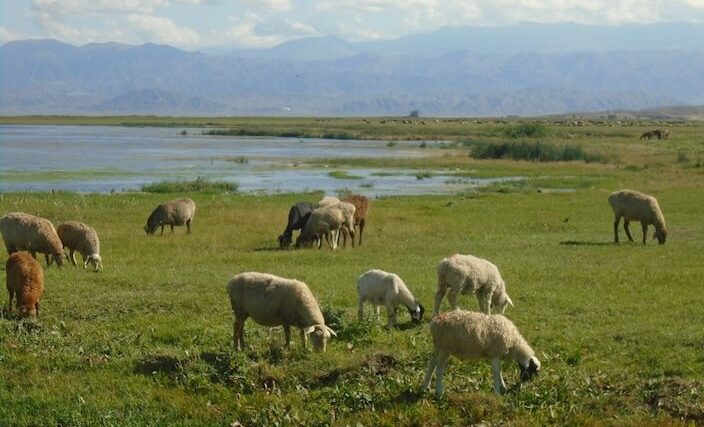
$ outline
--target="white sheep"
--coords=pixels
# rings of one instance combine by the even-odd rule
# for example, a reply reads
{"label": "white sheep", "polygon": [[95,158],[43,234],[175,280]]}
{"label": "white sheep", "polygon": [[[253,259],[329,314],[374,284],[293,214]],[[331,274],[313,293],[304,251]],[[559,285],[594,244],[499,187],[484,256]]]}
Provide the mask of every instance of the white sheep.
{"label": "white sheep", "polygon": [[244,349],[244,323],[249,316],[260,324],[266,326],[284,326],[286,346],[290,346],[290,326],[300,327],[300,337],[305,348],[307,340],[307,335],[311,335],[314,351],[325,351],[327,340],[336,334],[332,329],[325,325],[325,321],[315,298],[306,284],[301,281],[283,278],[269,274],[254,272],[246,272],[234,276],[228,281],[226,286],[235,318],[234,323],[234,347],[239,350]]}
{"label": "white sheep", "polygon": [[339,203],[340,199],[334,196],[325,196],[313,206],[315,209],[327,206],[335,203]]}
{"label": "white sheep", "polygon": [[69,259],[75,267],[77,264],[75,254],[76,251],[80,253],[84,260],[84,269],[90,262],[95,272],[103,267],[102,260],[100,253],[100,242],[96,231],[91,227],[83,223],[76,221],[68,221],[57,226],[57,233],[64,247],[69,249]]}
{"label": "white sheep", "polygon": [[624,229],[629,240],[633,241],[629,228],[630,221],[638,221],[641,223],[643,236],[642,240],[643,244],[646,244],[648,225],[652,225],[656,228],[653,237],[658,239],[659,244],[664,244],[667,236],[667,231],[664,218],[657,201],[655,197],[636,191],[626,189],[609,194],[608,199],[609,203],[613,210],[614,214],[614,239],[617,244],[619,242],[618,231],[618,226],[622,216],[624,219]]}
{"label": "white sheep", "polygon": [[296,241],[296,247],[306,246],[318,241],[318,248],[322,247],[322,238],[326,239],[331,249],[336,249],[340,230],[344,227],[354,239],[354,216],[355,208],[353,204],[342,202],[338,202],[313,210],[308,220],[301,230],[301,232]]}
{"label": "white sheep", "polygon": [[187,234],[191,234],[191,223],[195,214],[196,206],[193,200],[186,198],[182,198],[165,202],[156,207],[149,217],[144,229],[147,234],[153,234],[157,228],[161,227],[161,233],[163,236],[164,225],[170,225],[172,234],[175,226],[187,225]]}
{"label": "white sheep", "polygon": [[430,323],[430,330],[432,335],[434,351],[429,363],[422,385],[422,390],[428,390],[433,372],[436,371],[436,397],[441,397],[443,393],[442,378],[450,355],[463,359],[491,359],[494,382],[494,389],[497,394],[503,394],[507,389],[501,373],[501,359],[506,358],[516,361],[520,368],[520,381],[526,381],[539,372],[541,366],[532,349],[511,321],[502,315],[489,315],[477,312],[457,310],[436,315]]}
{"label": "white sheep", "polygon": [[366,300],[375,306],[377,317],[379,316],[379,307],[383,304],[386,308],[388,319],[387,327],[392,328],[396,322],[396,306],[402,304],[406,306],[413,321],[420,322],[423,316],[424,308],[415,298],[403,281],[398,275],[377,269],[373,269],[362,274],[357,281],[357,287],[359,299],[358,316],[359,320],[363,320],[363,305]]}
{"label": "white sheep", "polygon": [[438,283],[435,298],[434,314],[439,313],[442,300],[447,292],[452,309],[458,309],[457,298],[459,294],[475,293],[479,303],[480,309],[483,313],[490,314],[493,308],[503,314],[507,306],[513,306],[512,301],[506,292],[505,284],[497,267],[487,260],[470,255],[455,254],[441,260],[437,268]]}
{"label": "white sheep", "polygon": [[50,266],[52,262],[56,262],[57,266],[61,267],[63,263],[64,253],[62,244],[52,224],[49,220],[29,214],[21,212],[14,212],[6,215],[0,218],[0,228],[6,248],[9,254],[19,251],[25,250],[29,252],[36,258],[36,252],[44,253],[47,266]]}

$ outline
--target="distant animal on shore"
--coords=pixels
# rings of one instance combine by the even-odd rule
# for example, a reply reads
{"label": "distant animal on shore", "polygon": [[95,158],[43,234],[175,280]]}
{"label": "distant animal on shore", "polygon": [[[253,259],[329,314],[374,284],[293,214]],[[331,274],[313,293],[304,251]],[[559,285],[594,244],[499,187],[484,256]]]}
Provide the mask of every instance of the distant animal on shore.
{"label": "distant animal on shore", "polygon": [[648,131],[642,133],[639,139],[646,139],[650,140],[654,138],[656,138],[659,140],[668,139],[670,135],[670,130],[668,129],[663,130],[659,129]]}
{"label": "distant animal on shore", "polygon": [[650,140],[655,137],[655,135],[653,131],[647,131],[642,133],[639,139],[645,139]]}
{"label": "distant animal on shore", "polygon": [[647,236],[647,227],[652,224],[655,228],[655,230],[653,238],[657,238],[660,244],[664,244],[667,236],[667,231],[664,218],[657,201],[655,197],[633,190],[626,189],[619,191],[609,194],[608,201],[614,212],[614,221],[613,226],[615,243],[619,243],[618,231],[618,227],[621,217],[625,218],[623,227],[629,240],[633,241],[629,228],[630,221],[640,221],[643,235],[642,240],[643,244],[646,244]]}
{"label": "distant animal on shore", "polygon": [[182,198],[169,201],[161,204],[155,208],[149,217],[143,230],[148,234],[153,234],[157,228],[161,227],[161,233],[163,236],[164,225],[170,225],[172,234],[175,226],[187,225],[187,234],[191,234],[191,223],[195,213],[196,207],[194,201],[188,198]]}
{"label": "distant animal on shore", "polygon": [[310,216],[314,208],[312,203],[306,202],[297,202],[289,209],[287,226],[282,234],[278,238],[280,248],[285,248],[290,246],[292,242],[293,231],[302,229]]}

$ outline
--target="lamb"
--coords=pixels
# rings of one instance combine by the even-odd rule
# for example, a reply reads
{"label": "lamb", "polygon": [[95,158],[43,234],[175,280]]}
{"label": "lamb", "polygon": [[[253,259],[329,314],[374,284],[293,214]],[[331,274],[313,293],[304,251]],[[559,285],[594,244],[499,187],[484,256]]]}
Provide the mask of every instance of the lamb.
{"label": "lamb", "polygon": [[491,315],[491,309],[493,308],[503,314],[507,306],[513,306],[512,301],[506,292],[505,285],[497,267],[489,261],[470,255],[455,254],[440,261],[437,268],[438,283],[435,298],[434,314],[439,313],[442,300],[446,293],[453,309],[458,309],[457,296],[461,293],[465,294],[472,292],[476,294],[481,312]]}
{"label": "lamb", "polygon": [[541,363],[535,356],[533,350],[510,320],[501,315],[490,315],[469,311],[459,310],[443,313],[434,317],[429,326],[433,340],[434,351],[429,363],[422,385],[422,390],[428,390],[433,371],[436,373],[436,383],[435,394],[438,399],[443,393],[442,379],[449,356],[453,355],[461,359],[491,359],[494,382],[494,389],[497,394],[502,394],[507,390],[501,371],[501,358],[510,358],[519,364],[521,381],[527,381],[540,372]]}
{"label": "lamb", "polygon": [[630,221],[638,221],[641,223],[643,236],[642,241],[645,246],[646,243],[648,226],[652,224],[656,228],[653,237],[658,239],[659,244],[664,244],[667,236],[667,231],[664,218],[657,201],[655,197],[629,189],[626,189],[609,194],[608,200],[614,212],[614,242],[619,244],[618,227],[621,217],[624,217],[624,229],[629,241],[633,241],[629,228]]}
{"label": "lamb", "polygon": [[278,238],[280,248],[284,248],[290,246],[292,242],[293,231],[296,230],[302,229],[309,218],[313,210],[313,205],[308,202],[297,202],[290,208],[288,216],[288,222],[285,230]]}
{"label": "lamb", "polygon": [[196,207],[194,201],[188,198],[182,198],[173,200],[163,203],[156,207],[149,217],[144,228],[145,232],[149,235],[154,233],[158,227],[161,227],[161,233],[163,236],[164,225],[169,225],[173,234],[175,224],[177,226],[187,225],[187,234],[191,234],[191,223],[195,213]]}
{"label": "lamb", "polygon": [[97,233],[93,228],[83,223],[75,221],[69,221],[62,224],[57,227],[57,233],[64,247],[69,249],[69,259],[75,267],[77,264],[75,254],[76,251],[80,253],[84,260],[84,269],[90,263],[95,271],[100,270],[103,266],[100,254],[100,245]]}
{"label": "lamb", "polygon": [[12,305],[13,295],[16,299],[16,304],[20,314],[23,317],[36,317],[39,313],[39,301],[43,294],[44,290],[44,274],[41,266],[37,260],[29,253],[25,251],[11,253],[6,263],[6,285],[9,295],[9,300],[8,311],[12,311]]}
{"label": "lamb", "polygon": [[366,300],[376,306],[376,313],[378,318],[380,305],[385,305],[387,313],[388,319],[387,327],[392,328],[396,322],[396,306],[402,304],[406,306],[413,321],[418,322],[422,320],[425,309],[415,298],[403,281],[398,275],[377,269],[373,269],[366,272],[359,277],[357,283],[357,287],[359,299],[358,315],[359,321],[363,320],[363,305]]}
{"label": "lamb", "polygon": [[[366,223],[366,219],[369,207],[369,201],[366,196],[353,194],[342,199],[342,201],[355,205],[354,222],[354,226],[359,226],[359,245],[362,246],[362,235]],[[346,229],[343,229],[341,234],[343,239],[343,246],[346,247],[347,233]],[[354,239],[352,239],[352,245],[354,248]]]}
{"label": "lamb", "polygon": [[324,236],[332,250],[336,249],[337,245],[338,234],[341,228],[346,227],[353,239],[354,237],[354,220],[353,220],[355,209],[354,205],[343,202],[339,202],[324,207],[315,209],[306,223],[296,241],[296,247],[306,246],[318,240],[318,248],[322,247],[322,239]]}
{"label": "lamb", "polygon": [[325,321],[314,296],[306,284],[300,281],[283,278],[269,274],[254,272],[246,272],[234,276],[228,281],[226,286],[235,318],[234,323],[234,345],[237,350],[241,350],[245,348],[244,335],[244,324],[248,317],[252,317],[256,322],[264,326],[278,326],[283,325],[284,329],[286,346],[290,346],[290,326],[300,327],[300,336],[305,349],[308,335],[311,334],[314,351],[325,352],[327,341],[336,334],[332,329],[325,325]]}
{"label": "lamb", "polygon": [[340,199],[336,197],[332,196],[324,196],[321,200],[314,205],[314,209],[315,209],[327,206],[335,203],[339,203]]}
{"label": "lamb", "polygon": [[8,254],[23,250],[30,252],[36,259],[36,252],[44,253],[47,266],[50,266],[54,261],[60,268],[63,264],[64,255],[63,246],[53,226],[49,220],[21,212],[14,212],[6,215],[0,218],[0,229]]}

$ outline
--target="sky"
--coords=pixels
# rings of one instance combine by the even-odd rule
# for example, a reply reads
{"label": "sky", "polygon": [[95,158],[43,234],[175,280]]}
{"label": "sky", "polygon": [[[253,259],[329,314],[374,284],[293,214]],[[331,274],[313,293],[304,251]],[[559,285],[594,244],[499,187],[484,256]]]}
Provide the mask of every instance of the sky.
{"label": "sky", "polygon": [[517,22],[607,24],[670,22],[704,22],[704,0],[3,0],[0,4],[0,43],[19,39],[51,38],[75,45],[113,41],[131,44],[140,44],[148,42],[167,44],[187,50],[230,49],[270,47],[297,38],[333,35],[349,41],[364,41],[380,39],[393,39],[406,35],[433,31],[446,26],[474,25],[485,26],[509,25]]}

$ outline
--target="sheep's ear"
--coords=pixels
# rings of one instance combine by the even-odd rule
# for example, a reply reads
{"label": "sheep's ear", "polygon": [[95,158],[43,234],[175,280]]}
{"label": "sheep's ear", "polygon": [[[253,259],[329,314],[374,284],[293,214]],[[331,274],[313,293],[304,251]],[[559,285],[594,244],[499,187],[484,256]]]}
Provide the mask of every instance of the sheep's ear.
{"label": "sheep's ear", "polygon": [[325,327],[329,333],[333,336],[337,337],[337,335],[335,331],[326,325]]}
{"label": "sheep's ear", "polygon": [[304,329],[303,331],[305,334],[309,334],[313,332],[315,330],[315,326],[311,326],[309,327]]}

